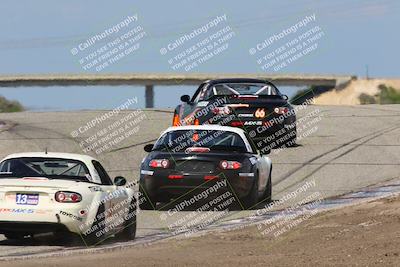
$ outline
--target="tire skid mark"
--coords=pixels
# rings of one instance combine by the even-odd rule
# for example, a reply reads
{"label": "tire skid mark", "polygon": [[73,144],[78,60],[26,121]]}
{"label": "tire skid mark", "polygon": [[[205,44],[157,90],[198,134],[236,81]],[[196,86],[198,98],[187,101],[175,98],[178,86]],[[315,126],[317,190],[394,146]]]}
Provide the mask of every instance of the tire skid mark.
{"label": "tire skid mark", "polygon": [[[358,144],[357,144],[326,162],[325,163],[321,163],[321,165],[312,171],[301,179],[290,185],[285,187],[278,192],[279,193],[280,193],[302,182],[335,160],[336,160],[348,154],[364,144],[374,139],[399,128],[398,124],[397,126],[395,126],[389,127],[383,130],[375,132],[371,134],[355,139],[357,140],[364,139],[362,138],[367,138],[367,139]],[[283,177],[277,184],[278,184],[284,181],[290,176],[294,173],[298,171],[308,165],[311,165],[312,161],[316,161],[314,159],[301,166],[297,168],[290,174]],[[343,145],[338,147],[338,148],[333,149],[322,155],[322,154],[316,157],[317,159],[322,157],[328,154],[338,150],[340,148],[341,148],[348,145],[347,144],[343,144]]]}
{"label": "tire skid mark", "polygon": [[111,151],[105,152],[107,153],[111,153],[116,152],[127,149],[139,146],[140,145],[148,144],[148,143],[156,141],[158,138],[154,139],[153,139],[138,143],[122,147],[110,150]]}
{"label": "tire skid mark", "polygon": [[368,137],[373,136],[374,136],[388,130],[393,130],[399,127],[397,126],[386,127],[385,129],[376,131],[360,137],[358,137],[342,144],[323,153],[318,155],[303,163],[299,167],[292,169],[289,173],[282,177],[278,179],[277,180],[274,185],[275,186],[280,183],[284,181],[295,173],[299,171],[310,164],[311,163],[326,156],[339,150],[349,145],[354,145],[354,149],[365,143],[365,142],[360,143],[360,144],[352,144],[354,143]]}
{"label": "tire skid mark", "polygon": [[[12,139],[15,140],[61,140],[59,139],[65,140],[72,141],[77,147],[76,151],[82,151],[78,148],[80,148],[78,138],[76,138],[76,139],[71,136],[64,134],[52,129],[44,128],[39,127],[30,125],[22,124],[16,124],[15,126],[8,130],[9,133],[18,136],[22,138],[18,139]],[[29,129],[40,131],[44,133],[53,133],[57,135],[61,136],[61,138],[48,138],[44,137],[38,138],[33,138],[30,136],[25,135],[20,132],[20,131],[24,130],[25,131],[31,130]],[[43,150],[43,145],[38,142],[32,142],[39,150]],[[23,129],[18,129],[21,128]]]}

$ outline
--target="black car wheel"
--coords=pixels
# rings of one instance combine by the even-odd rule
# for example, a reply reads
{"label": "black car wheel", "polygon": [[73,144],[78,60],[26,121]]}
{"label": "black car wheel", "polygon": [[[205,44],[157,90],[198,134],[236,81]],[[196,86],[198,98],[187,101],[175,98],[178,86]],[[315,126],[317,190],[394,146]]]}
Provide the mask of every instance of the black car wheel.
{"label": "black car wheel", "polygon": [[7,239],[11,240],[15,240],[24,239],[27,234],[19,233],[5,233],[4,235]]}
{"label": "black car wheel", "polygon": [[152,200],[148,193],[144,192],[141,185],[140,186],[139,190],[140,194],[139,201],[139,206],[141,210],[154,210],[156,205],[156,201]]}
{"label": "black car wheel", "polygon": [[170,194],[164,193],[164,194],[158,197],[157,202],[166,203],[166,204],[170,203],[172,198],[174,198],[169,195]]}
{"label": "black car wheel", "polygon": [[266,187],[264,193],[262,197],[262,201],[265,201],[267,203],[271,202],[272,198],[272,178],[271,180],[272,172],[272,166],[271,168],[268,179]]}
{"label": "black car wheel", "polygon": [[258,200],[258,192],[259,188],[258,183],[259,179],[258,174],[257,172],[256,179],[255,177],[254,182],[252,188],[249,193],[246,197],[242,199],[242,202],[245,209],[250,209],[254,207],[257,204]]}
{"label": "black car wheel", "polygon": [[128,213],[124,219],[125,219],[124,229],[119,232],[119,233],[115,234],[115,236],[118,240],[125,241],[133,240],[135,238],[137,226],[136,217],[137,208],[136,207],[137,203],[135,198],[134,197],[130,205]]}
{"label": "black car wheel", "polygon": [[105,227],[105,208],[104,204],[101,204],[98,209],[95,219],[91,227],[91,231],[90,233],[86,235],[82,235],[83,240],[85,244],[86,245],[90,246],[91,245],[96,245],[104,239],[105,233],[104,231]]}

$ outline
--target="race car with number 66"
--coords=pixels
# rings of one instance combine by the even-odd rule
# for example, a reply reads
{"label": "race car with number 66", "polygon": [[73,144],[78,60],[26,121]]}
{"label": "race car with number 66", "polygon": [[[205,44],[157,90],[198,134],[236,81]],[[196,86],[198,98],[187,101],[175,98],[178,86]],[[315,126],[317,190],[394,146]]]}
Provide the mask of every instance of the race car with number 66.
{"label": "race car with number 66", "polygon": [[247,131],[252,139],[263,139],[278,132],[282,133],[286,136],[285,143],[295,143],[296,139],[296,116],[295,111],[288,101],[288,97],[282,94],[275,85],[268,81],[256,79],[252,79],[234,78],[235,79],[220,79],[205,81],[198,88],[192,97],[184,94],[181,98],[182,104],[178,105],[174,111],[173,126],[211,124],[218,124],[228,126],[239,127]]}

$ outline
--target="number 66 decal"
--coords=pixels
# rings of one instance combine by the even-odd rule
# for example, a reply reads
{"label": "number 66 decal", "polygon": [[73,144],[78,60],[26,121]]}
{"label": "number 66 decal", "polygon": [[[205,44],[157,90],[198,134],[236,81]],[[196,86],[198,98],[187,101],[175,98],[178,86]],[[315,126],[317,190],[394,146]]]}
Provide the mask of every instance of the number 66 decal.
{"label": "number 66 decal", "polygon": [[255,115],[256,118],[264,118],[265,116],[265,110],[262,108],[260,108],[256,110],[254,115]]}

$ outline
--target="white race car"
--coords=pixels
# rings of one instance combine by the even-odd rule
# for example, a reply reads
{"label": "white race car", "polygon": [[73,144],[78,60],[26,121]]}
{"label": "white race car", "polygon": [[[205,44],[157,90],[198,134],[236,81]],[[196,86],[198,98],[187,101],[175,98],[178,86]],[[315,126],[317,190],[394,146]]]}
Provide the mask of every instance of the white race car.
{"label": "white race car", "polygon": [[0,234],[4,234],[9,239],[16,239],[41,233],[53,232],[62,236],[69,233],[80,235],[85,244],[95,244],[113,234],[120,240],[130,240],[134,238],[136,233],[136,198],[131,184],[126,184],[125,178],[118,176],[112,181],[103,167],[96,159],[89,156],[76,154],[36,152],[32,153],[22,153],[9,155],[0,162]]}

